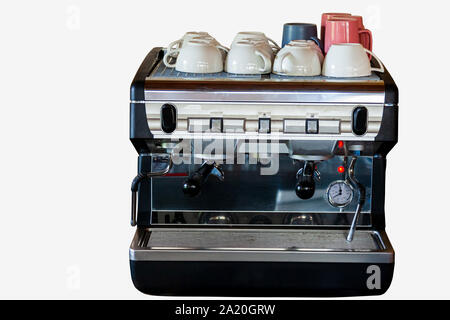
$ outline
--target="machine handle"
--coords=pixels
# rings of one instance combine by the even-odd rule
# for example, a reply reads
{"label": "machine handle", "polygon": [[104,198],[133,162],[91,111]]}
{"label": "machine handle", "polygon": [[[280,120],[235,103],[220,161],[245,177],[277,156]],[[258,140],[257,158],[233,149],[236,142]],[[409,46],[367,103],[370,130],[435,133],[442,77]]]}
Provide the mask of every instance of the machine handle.
{"label": "machine handle", "polygon": [[169,155],[169,159],[167,167],[164,170],[156,172],[139,173],[133,180],[131,188],[132,194],[131,217],[131,226],[137,226],[137,216],[138,198],[138,194],[137,196],[139,186],[142,181],[151,178],[151,177],[162,176],[166,175],[171,169],[173,165],[172,157],[173,156]]}
{"label": "machine handle", "polygon": [[307,200],[312,198],[315,192],[315,182],[313,177],[311,176],[301,176],[300,179],[295,188],[296,195],[300,198],[304,200]]}
{"label": "machine handle", "polygon": [[303,168],[298,171],[297,176],[298,182],[295,188],[296,195],[300,198],[304,200],[310,199],[314,196],[315,190],[315,180],[320,180],[320,174],[316,167],[316,163],[313,161],[306,161]]}
{"label": "machine handle", "polygon": [[196,197],[200,192],[202,187],[207,180],[210,175],[213,175],[221,181],[225,180],[224,179],[224,174],[222,170],[219,165],[214,162],[212,163],[204,162],[200,168],[195,172],[184,182],[183,186],[183,190],[184,194],[190,197]]}

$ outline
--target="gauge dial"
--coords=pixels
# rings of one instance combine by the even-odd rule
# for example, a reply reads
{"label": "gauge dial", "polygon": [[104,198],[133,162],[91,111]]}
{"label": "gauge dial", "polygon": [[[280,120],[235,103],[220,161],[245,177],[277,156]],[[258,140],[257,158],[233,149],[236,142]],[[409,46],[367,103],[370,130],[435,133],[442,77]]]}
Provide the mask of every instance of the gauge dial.
{"label": "gauge dial", "polygon": [[329,187],[327,192],[328,200],[331,205],[335,207],[344,207],[348,206],[351,202],[353,198],[353,190],[351,186],[347,182],[343,181],[334,181]]}

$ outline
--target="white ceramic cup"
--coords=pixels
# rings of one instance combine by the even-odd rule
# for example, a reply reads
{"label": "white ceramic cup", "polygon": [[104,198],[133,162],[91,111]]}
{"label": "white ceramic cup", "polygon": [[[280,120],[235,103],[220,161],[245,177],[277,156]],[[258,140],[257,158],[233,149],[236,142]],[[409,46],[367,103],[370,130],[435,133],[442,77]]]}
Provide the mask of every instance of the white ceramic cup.
{"label": "white ceramic cup", "polygon": [[311,40],[293,40],[288,44],[291,45],[308,45],[314,48],[317,52],[318,53],[321,64],[322,64],[324,60],[324,56],[321,49],[320,48],[315,41]]}
{"label": "white ceramic cup", "polygon": [[321,75],[322,67],[319,54],[315,48],[311,45],[306,43],[298,43],[296,44],[289,44],[280,50],[275,59],[273,69],[273,73],[282,75],[293,76],[316,76]]}
{"label": "white ceramic cup", "polygon": [[[209,41],[199,39],[201,40],[192,40],[184,44],[181,48],[177,48],[169,52],[169,54],[164,56],[163,62],[166,66],[171,68],[175,67],[176,71],[191,73],[213,73],[222,72],[224,67],[223,57],[221,50],[227,51],[228,49],[219,45],[215,45]],[[169,63],[168,59],[171,56],[176,56],[177,54],[176,63]]]}
{"label": "white ceramic cup", "polygon": [[274,59],[276,54],[278,51],[275,47],[271,46],[268,41],[263,39],[249,38],[245,38],[238,42],[249,42],[257,46],[262,50],[266,51],[270,56],[271,58],[272,63]]}
{"label": "white ceramic cup", "polygon": [[186,32],[181,39],[176,40],[170,43],[167,47],[167,49],[165,55],[170,56],[177,57],[171,52],[173,51],[182,47],[182,46],[187,44],[190,40],[203,38],[206,39],[215,39],[206,32],[200,31],[201,32],[192,31],[190,32]]}
{"label": "white ceramic cup", "polygon": [[[341,77],[345,78],[350,77],[359,77],[370,76],[374,71],[384,73],[384,67],[380,60],[370,51],[366,49],[359,43],[343,43],[341,44],[333,44],[330,48],[325,58],[322,71],[322,75],[329,77]],[[367,53],[375,58],[380,68],[372,68]]]}
{"label": "white ceramic cup", "polygon": [[265,35],[263,32],[251,31],[242,31],[244,32],[239,32],[235,37],[233,41],[231,47],[235,43],[239,42],[243,40],[261,40],[266,41],[268,45],[272,48],[273,51],[277,52],[280,48],[278,44],[273,40]]}
{"label": "white ceramic cup", "polygon": [[205,38],[212,38],[209,34],[209,33],[201,31],[200,32],[192,31],[190,32],[186,32],[181,39],[176,40],[172,42],[168,45],[167,50],[168,52],[178,48],[180,48],[185,44],[194,38],[200,38],[198,37]]}
{"label": "white ceramic cup", "polygon": [[229,73],[240,74],[263,74],[271,72],[272,63],[270,54],[262,47],[248,41],[242,41],[234,43],[227,56],[225,67],[225,71]]}
{"label": "white ceramic cup", "polygon": [[206,41],[216,46],[220,46],[220,47],[225,49],[221,51],[223,60],[225,60],[227,53],[230,49],[226,47],[221,45],[216,39],[211,36],[197,36],[199,37],[194,37],[190,40],[195,40]]}

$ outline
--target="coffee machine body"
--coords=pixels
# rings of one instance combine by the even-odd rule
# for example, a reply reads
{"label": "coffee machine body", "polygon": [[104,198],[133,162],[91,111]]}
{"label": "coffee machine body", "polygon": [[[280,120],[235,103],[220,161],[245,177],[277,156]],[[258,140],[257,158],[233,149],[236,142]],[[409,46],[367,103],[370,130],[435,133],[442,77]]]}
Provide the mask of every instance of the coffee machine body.
{"label": "coffee machine body", "polygon": [[369,78],[340,81],[320,77],[308,80],[288,79],[275,75],[234,78],[225,74],[211,76],[173,75],[160,63],[165,52],[156,47],[147,56],[137,73],[131,88],[130,121],[130,138],[138,153],[138,174],[133,183],[132,225],[138,227],[130,248],[130,264],[134,284],[142,292],[159,295],[276,296],[338,296],[383,294],[390,287],[394,266],[394,252],[385,230],[385,187],[386,157],[397,141],[398,90],[389,73],[375,73]]}

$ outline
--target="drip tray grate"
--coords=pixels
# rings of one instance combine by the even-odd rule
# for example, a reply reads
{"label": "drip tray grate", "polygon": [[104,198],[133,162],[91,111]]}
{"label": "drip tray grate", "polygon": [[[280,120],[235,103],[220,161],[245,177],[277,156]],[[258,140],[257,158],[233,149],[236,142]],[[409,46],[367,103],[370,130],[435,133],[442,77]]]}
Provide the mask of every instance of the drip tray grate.
{"label": "drip tray grate", "polygon": [[353,242],[346,242],[347,230],[243,230],[239,230],[207,229],[209,230],[163,229],[160,230],[154,229],[147,232],[147,240],[140,245],[148,249],[159,250],[171,249],[180,250],[184,249],[195,250],[245,250],[258,251],[262,250],[277,251],[283,250],[304,251],[331,251],[348,252],[350,251],[367,252],[384,250],[384,245],[378,233],[370,231],[356,231]]}
{"label": "drip tray grate", "polygon": [[244,81],[258,81],[287,82],[291,81],[296,82],[365,82],[380,81],[381,79],[374,73],[370,76],[366,77],[348,78],[331,78],[323,76],[306,77],[288,76],[272,74],[260,75],[261,74],[245,75],[235,74],[223,72],[217,73],[203,74],[189,73],[176,71],[175,68],[170,68],[166,67],[162,60],[160,61],[155,69],[147,79],[150,80],[204,80],[211,81],[217,80]]}

